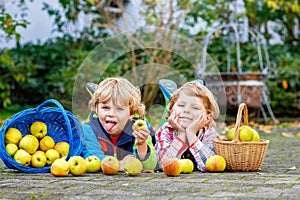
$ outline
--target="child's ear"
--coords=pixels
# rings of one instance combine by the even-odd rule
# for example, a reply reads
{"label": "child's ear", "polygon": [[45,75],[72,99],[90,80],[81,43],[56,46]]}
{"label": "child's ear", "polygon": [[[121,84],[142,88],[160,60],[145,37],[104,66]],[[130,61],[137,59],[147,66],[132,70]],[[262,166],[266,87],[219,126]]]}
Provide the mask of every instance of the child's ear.
{"label": "child's ear", "polygon": [[212,113],[209,113],[206,115],[206,119],[210,122],[213,118]]}

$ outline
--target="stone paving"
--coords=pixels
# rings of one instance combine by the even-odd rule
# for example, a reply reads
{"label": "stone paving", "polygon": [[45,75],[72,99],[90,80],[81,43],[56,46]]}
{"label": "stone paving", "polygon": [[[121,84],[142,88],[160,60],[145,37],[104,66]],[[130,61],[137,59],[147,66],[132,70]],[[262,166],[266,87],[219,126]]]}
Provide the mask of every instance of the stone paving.
{"label": "stone paving", "polygon": [[300,138],[296,134],[299,130],[294,129],[294,134],[287,137],[281,134],[282,130],[275,131],[271,134],[261,134],[261,138],[270,140],[267,154],[260,170],[253,172],[235,172],[213,173],[203,173],[196,171],[190,174],[181,174],[176,177],[167,177],[163,172],[147,173],[143,173],[136,177],[129,177],[124,172],[114,176],[110,176],[99,173],[86,173],[81,176],[54,177],[50,173],[30,174],[20,172],[15,170],[7,169],[0,160],[0,199],[78,199],[82,200],[87,199],[157,199],[161,200],[168,199],[244,199],[300,199]]}

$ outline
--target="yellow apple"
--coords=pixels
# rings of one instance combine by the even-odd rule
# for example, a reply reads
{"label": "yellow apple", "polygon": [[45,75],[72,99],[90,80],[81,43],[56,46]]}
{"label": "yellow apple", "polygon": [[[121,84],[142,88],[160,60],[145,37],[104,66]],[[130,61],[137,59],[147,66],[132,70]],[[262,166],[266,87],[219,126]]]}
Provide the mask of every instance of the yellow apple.
{"label": "yellow apple", "polygon": [[224,158],[222,156],[218,155],[214,155],[210,157],[209,157],[206,162],[206,170],[209,172],[223,172],[225,170],[226,166],[226,162]]}
{"label": "yellow apple", "polygon": [[143,130],[147,129],[147,126],[145,121],[140,119],[136,120],[132,127],[132,129],[136,131]]}
{"label": "yellow apple", "polygon": [[189,173],[193,172],[194,168],[194,163],[189,159],[181,159],[179,160],[182,168],[181,173]]}
{"label": "yellow apple", "polygon": [[18,146],[16,144],[10,143],[6,145],[6,151],[7,151],[9,155],[13,157],[17,150],[18,150]]}
{"label": "yellow apple", "polygon": [[40,150],[37,151],[32,155],[31,160],[31,164],[33,167],[40,168],[44,167],[46,164],[47,160],[45,152],[44,152]]}
{"label": "yellow apple", "polygon": [[167,176],[174,176],[174,177],[179,175],[181,173],[182,169],[182,167],[178,158],[166,158],[162,163],[162,168],[164,172]]}
{"label": "yellow apple", "polygon": [[48,165],[52,165],[52,164],[56,159],[60,158],[60,157],[59,153],[55,150],[54,149],[51,149],[47,150],[45,154],[47,159],[46,164]]}
{"label": "yellow apple", "polygon": [[102,170],[104,174],[109,175],[114,175],[118,174],[118,172],[120,168],[120,164],[119,160],[115,157],[111,156],[106,156],[102,161]]}
{"label": "yellow apple", "polygon": [[253,135],[254,135],[251,127],[249,126],[243,125],[245,126],[241,126],[239,129],[239,137],[241,141],[246,142],[251,141],[253,137]]}
{"label": "yellow apple", "polygon": [[37,138],[35,136],[31,135],[26,135],[20,140],[19,144],[19,148],[21,149],[25,149],[24,150],[31,154],[34,154],[37,150],[39,147],[39,142]]}
{"label": "yellow apple", "polygon": [[260,137],[258,133],[255,129],[252,128],[253,133],[253,137],[251,141],[255,142],[259,142],[260,141]]}
{"label": "yellow apple", "polygon": [[63,158],[58,158],[60,159],[56,159],[52,164],[50,168],[50,171],[52,175],[61,177],[62,176],[67,176],[69,172],[69,163]]}
{"label": "yellow apple", "polygon": [[20,164],[26,166],[30,165],[31,159],[31,155],[23,149],[19,149],[19,151],[18,149],[14,156],[14,160]]}
{"label": "yellow apple", "polygon": [[97,172],[99,171],[101,167],[101,163],[100,159],[96,156],[89,156],[85,159],[86,163],[86,171],[89,172]]}
{"label": "yellow apple", "polygon": [[50,149],[53,149],[55,145],[55,142],[53,138],[49,136],[44,136],[40,141],[39,146],[40,144],[40,149],[45,152]]}
{"label": "yellow apple", "polygon": [[127,175],[131,176],[135,176],[141,173],[143,169],[143,166],[140,160],[135,157],[131,156],[127,158],[126,159],[124,162],[124,170]]}
{"label": "yellow apple", "polygon": [[47,133],[47,125],[43,122],[37,121],[31,124],[33,125],[30,126],[30,130],[31,134],[38,138],[39,139],[43,138]]}
{"label": "yellow apple", "polygon": [[86,172],[86,166],[87,168],[86,162],[84,158],[80,156],[73,156],[68,160],[70,173],[75,176],[77,176],[81,175]]}
{"label": "yellow apple", "polygon": [[61,157],[66,157],[68,155],[70,146],[69,143],[62,141],[61,142],[57,142],[54,147],[55,150],[59,153]]}
{"label": "yellow apple", "polygon": [[16,128],[8,128],[6,132],[5,133],[5,142],[6,144],[10,143],[18,145],[19,141],[21,140],[22,136],[21,132]]}

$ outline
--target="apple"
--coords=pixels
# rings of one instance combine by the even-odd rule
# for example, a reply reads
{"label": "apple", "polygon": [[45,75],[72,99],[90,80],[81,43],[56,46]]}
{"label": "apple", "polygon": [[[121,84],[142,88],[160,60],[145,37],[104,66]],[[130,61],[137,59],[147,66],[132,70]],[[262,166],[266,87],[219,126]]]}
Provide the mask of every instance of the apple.
{"label": "apple", "polygon": [[114,175],[118,174],[118,172],[120,168],[120,164],[119,160],[115,157],[111,156],[106,156],[102,161],[102,170],[104,174],[109,175]]}
{"label": "apple", "polygon": [[131,176],[135,176],[141,173],[143,169],[143,166],[140,160],[135,157],[131,156],[127,158],[126,159],[124,162],[124,170],[127,175]]}
{"label": "apple", "polygon": [[9,155],[13,157],[16,152],[17,152],[18,148],[18,146],[16,144],[10,143],[6,145],[6,151],[7,151]]}
{"label": "apple", "polygon": [[32,155],[31,160],[31,164],[32,166],[37,168],[41,168],[45,166],[47,162],[47,158],[45,152],[44,152],[40,150],[37,151]]}
{"label": "apple", "polygon": [[37,121],[33,123],[32,123],[30,127],[30,131],[32,135],[33,135],[39,139],[43,138],[47,133],[47,125],[43,122]]}
{"label": "apple", "polygon": [[136,120],[132,127],[133,130],[138,131],[147,129],[147,126],[145,121],[140,119],[139,119],[137,120]]}
{"label": "apple", "polygon": [[179,161],[181,165],[182,168],[181,173],[189,173],[193,172],[194,168],[194,163],[189,159],[180,159]]}
{"label": "apple", "polygon": [[86,171],[89,172],[97,172],[99,171],[101,167],[101,163],[100,159],[96,156],[92,156],[94,155],[90,156],[89,156],[85,159],[86,163]]}
{"label": "apple", "polygon": [[253,137],[254,134],[251,127],[249,126],[243,125],[245,126],[241,126],[239,129],[239,137],[241,141],[246,142],[251,141]]}
{"label": "apple", "polygon": [[69,169],[72,175],[77,176],[81,175],[86,172],[86,168],[87,168],[86,162],[84,158],[80,156],[72,156],[68,161],[69,165]]}
{"label": "apple", "polygon": [[40,144],[40,149],[45,152],[50,149],[53,149],[55,145],[55,142],[53,138],[49,136],[44,136],[40,141],[39,146]]}
{"label": "apple", "polygon": [[48,150],[47,150],[45,154],[47,159],[47,160],[46,164],[49,165],[51,165],[56,159],[60,158],[60,156],[58,152],[54,149],[50,149]]}
{"label": "apple", "polygon": [[68,156],[70,146],[69,143],[68,143],[64,141],[60,141],[62,142],[57,142],[54,147],[54,148],[60,155],[60,157],[64,157]]}
{"label": "apple", "polygon": [[16,128],[8,128],[6,132],[5,133],[5,137],[4,139],[6,144],[10,143],[18,145],[19,141],[21,140],[22,136],[21,132]]}
{"label": "apple", "polygon": [[56,159],[52,164],[50,168],[50,171],[52,175],[57,176],[67,176],[69,172],[69,163],[63,158],[58,158],[60,159]]}
{"label": "apple", "polygon": [[18,149],[14,156],[14,160],[20,164],[26,166],[30,165],[31,159],[31,155],[23,149],[19,149],[19,151]]}
{"label": "apple", "polygon": [[231,141],[234,140],[235,136],[235,127],[234,127],[230,129],[229,130],[227,134],[228,141],[229,140]]}
{"label": "apple", "polygon": [[258,133],[255,129],[252,128],[253,133],[253,137],[251,141],[254,142],[259,142],[260,141],[260,137]]}
{"label": "apple", "polygon": [[26,135],[20,140],[19,144],[19,148],[21,149],[25,149],[24,150],[31,154],[34,154],[37,150],[39,147],[39,142],[37,138],[35,136],[31,135]]}
{"label": "apple", "polygon": [[210,157],[209,157],[206,162],[206,170],[209,172],[223,172],[225,170],[226,166],[226,162],[224,158],[222,156],[218,155],[214,155]]}
{"label": "apple", "polygon": [[162,168],[164,172],[167,176],[174,176],[174,177],[179,175],[181,173],[182,169],[182,167],[178,158],[166,158],[162,163]]}

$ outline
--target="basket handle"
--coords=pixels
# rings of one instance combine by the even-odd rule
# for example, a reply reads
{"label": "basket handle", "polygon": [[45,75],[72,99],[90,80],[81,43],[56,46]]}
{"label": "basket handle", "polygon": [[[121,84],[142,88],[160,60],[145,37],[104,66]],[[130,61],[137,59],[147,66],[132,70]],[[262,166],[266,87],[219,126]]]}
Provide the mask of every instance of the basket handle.
{"label": "basket handle", "polygon": [[240,126],[242,115],[243,111],[244,112],[243,119],[244,125],[248,125],[248,112],[247,105],[245,103],[241,103],[239,106],[236,120],[235,127],[234,142],[240,142],[239,135],[239,130],[238,130]]}
{"label": "basket handle", "polygon": [[[53,99],[49,99],[47,100],[42,103],[36,108],[37,112],[41,112],[40,111],[45,105],[50,104],[54,104],[60,109],[63,116],[66,124],[67,126],[67,131],[70,138],[69,143],[70,147],[74,146],[73,145],[73,138],[71,126],[70,121],[64,108],[63,107],[57,100]],[[70,155],[66,156],[69,157],[69,156]]]}

